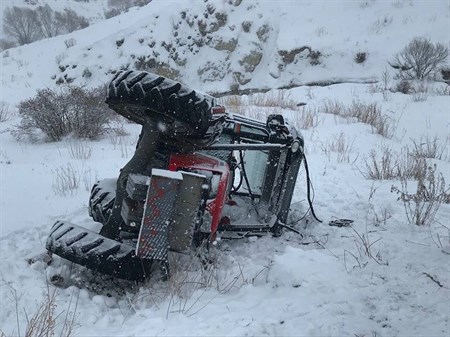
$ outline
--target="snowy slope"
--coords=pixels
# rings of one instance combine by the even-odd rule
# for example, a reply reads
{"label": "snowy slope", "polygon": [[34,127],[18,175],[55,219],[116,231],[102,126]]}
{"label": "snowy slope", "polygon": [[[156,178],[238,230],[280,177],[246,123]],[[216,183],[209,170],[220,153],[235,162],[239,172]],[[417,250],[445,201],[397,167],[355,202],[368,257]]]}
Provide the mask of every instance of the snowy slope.
{"label": "snowy slope", "polygon": [[[269,113],[281,113],[299,127],[308,109],[317,110],[317,126],[302,130],[314,189],[314,206],[323,223],[316,222],[309,216],[292,225],[304,235],[286,232],[279,239],[269,236],[232,241],[220,240],[212,250],[213,268],[204,271],[196,258],[173,256],[174,279],[167,282],[155,280],[138,286],[102,279],[100,284],[85,282],[93,278],[90,272],[56,258],[52,267],[40,262],[29,266],[24,259],[42,252],[49,228],[58,218],[91,228],[99,228],[86,213],[90,186],[99,178],[115,177],[133,153],[139,130],[137,125],[125,124],[129,136],[110,135],[96,142],[29,143],[16,141],[8,132],[20,120],[17,115],[0,125],[0,329],[8,336],[24,335],[27,318],[35,312],[47,290],[48,280],[55,274],[62,274],[67,280],[57,292],[57,322],[61,325],[67,313],[75,312],[78,336],[368,336],[448,336],[450,332],[450,286],[449,235],[450,204],[442,204],[430,228],[408,224],[403,204],[391,190],[391,186],[401,187],[399,180],[368,180],[362,174],[371,152],[388,147],[395,151],[436,138],[442,152],[441,159],[427,159],[430,164],[435,163],[448,184],[450,180],[450,95],[442,95],[445,85],[430,84],[423,101],[398,93],[382,94],[380,85],[346,83],[324,87],[299,87],[283,91],[284,96],[307,106],[291,109],[248,106],[245,114],[263,119]],[[212,34],[211,41],[237,39],[236,50],[230,54],[205,44],[195,54],[178,45],[175,50],[187,60],[185,65],[177,65],[161,43],[175,43],[173,28],[186,10],[186,17],[202,17],[207,5],[202,1],[154,1],[150,5],[92,26],[82,31],[14,49],[2,55],[2,100],[15,103],[32,95],[38,88],[56,86],[55,81],[66,74],[78,84],[96,85],[107,81],[112,71],[154,51],[160,54],[161,60],[177,70],[184,81],[204,91],[226,91],[233,82],[233,72],[246,71],[239,61],[260,43],[264,55],[250,77],[251,81],[239,87],[276,88],[292,83],[349,79],[359,82],[380,77],[388,59],[414,36],[425,36],[437,42],[449,43],[449,6],[447,1],[420,2],[416,1],[289,2],[243,0],[241,6],[232,6],[226,1],[212,2],[218,12],[227,11],[228,23]],[[350,106],[353,102],[376,103],[394,130],[389,138],[376,134],[369,125],[323,113],[325,104],[331,100]],[[306,45],[322,52],[321,65],[311,66],[309,58],[298,55],[293,62],[279,68],[280,50],[291,50]],[[305,173],[302,167],[293,198],[292,221],[307,212]],[[58,173],[69,166],[79,179],[79,186],[64,196],[58,190]],[[197,73],[208,61],[222,64],[227,70],[223,81],[208,81]],[[331,145],[342,134],[348,147],[343,161]],[[182,18],[178,34],[182,42],[197,32]],[[338,218],[349,218],[355,221],[351,228],[329,227],[329,221]],[[267,22],[272,27],[265,43],[260,42],[255,31]],[[368,60],[360,66],[352,59],[357,51],[368,51]],[[92,155],[77,160],[70,152],[76,145]],[[76,45],[67,49],[63,41],[69,38],[77,39]],[[242,27],[243,20],[253,22],[247,34]],[[92,71],[92,78],[81,77],[85,67]],[[263,95],[277,97],[279,91],[273,90]],[[229,111],[239,112],[241,108],[230,106]],[[69,66],[62,73],[58,65]],[[116,41],[124,40],[118,48]]]}
{"label": "snowy slope", "polygon": [[[404,1],[289,2],[265,1],[191,1],[153,1],[148,5],[91,26],[84,30],[7,51],[2,56],[3,67],[1,71],[3,96],[14,103],[21,97],[31,95],[37,87],[54,86],[56,82],[72,82],[77,84],[96,85],[107,81],[118,68],[140,68],[167,75],[208,91],[227,91],[234,88],[268,88],[316,82],[343,81],[369,81],[379,78],[388,61],[415,36],[422,36],[447,45],[450,27],[449,10],[447,1],[418,2]],[[362,64],[355,63],[354,58],[359,51],[367,53],[367,61]],[[71,38],[76,40],[76,46],[66,48],[64,41]],[[93,75],[89,78],[83,75],[86,69]]]}

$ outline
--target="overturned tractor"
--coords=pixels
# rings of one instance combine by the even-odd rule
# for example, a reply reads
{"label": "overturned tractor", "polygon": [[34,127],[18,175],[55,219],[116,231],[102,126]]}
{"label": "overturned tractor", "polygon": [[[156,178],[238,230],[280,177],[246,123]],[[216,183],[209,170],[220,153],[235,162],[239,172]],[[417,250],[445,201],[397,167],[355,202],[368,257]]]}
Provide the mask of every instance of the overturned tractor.
{"label": "overturned tractor", "polygon": [[52,228],[46,244],[47,250],[68,260],[94,270],[123,279],[143,280],[149,277],[155,262],[163,266],[167,264],[168,251],[191,254],[192,248],[215,240],[218,233],[233,233],[240,236],[252,233],[271,232],[278,236],[286,223],[299,168],[303,158],[303,138],[296,130],[285,123],[282,115],[270,115],[265,122],[226,113],[223,107],[217,105],[213,97],[195,91],[177,82],[147,72],[137,71],[118,72],[110,83],[106,103],[117,113],[143,126],[134,156],[122,169],[118,178],[99,181],[93,186],[89,201],[89,214],[103,226],[99,233],[64,221],[57,221]]}

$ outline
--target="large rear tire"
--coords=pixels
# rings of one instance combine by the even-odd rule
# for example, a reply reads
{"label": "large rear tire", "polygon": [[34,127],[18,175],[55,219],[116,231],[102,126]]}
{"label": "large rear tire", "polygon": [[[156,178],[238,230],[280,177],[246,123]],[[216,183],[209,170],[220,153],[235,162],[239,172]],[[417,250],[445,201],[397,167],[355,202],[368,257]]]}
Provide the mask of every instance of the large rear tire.
{"label": "large rear tire", "polygon": [[149,121],[164,122],[169,129],[167,133],[174,132],[179,135],[202,139],[208,131],[212,118],[212,108],[215,104],[213,97],[206,94],[199,93],[180,83],[161,76],[143,71],[118,71],[110,83],[106,102],[110,108],[127,118],[145,126]]}

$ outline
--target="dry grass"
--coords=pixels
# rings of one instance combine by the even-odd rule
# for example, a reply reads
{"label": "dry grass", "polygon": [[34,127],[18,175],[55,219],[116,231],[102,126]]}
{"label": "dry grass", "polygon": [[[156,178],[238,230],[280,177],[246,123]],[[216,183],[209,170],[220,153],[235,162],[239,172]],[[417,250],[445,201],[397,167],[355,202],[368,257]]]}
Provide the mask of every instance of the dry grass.
{"label": "dry grass", "polygon": [[69,153],[69,154],[72,159],[87,160],[91,157],[92,153],[92,148],[87,142],[79,141],[72,141],[67,143],[68,148],[67,149]]}
{"label": "dry grass", "polygon": [[411,99],[414,102],[423,102],[427,100],[428,96],[428,94],[424,92],[416,92],[412,94]]}
{"label": "dry grass", "polygon": [[344,117],[346,115],[345,111],[346,111],[345,105],[341,102],[337,100],[328,100],[328,99],[323,102],[322,108],[321,106],[320,110],[323,114],[324,113],[336,115]]}
{"label": "dry grass", "polygon": [[370,152],[369,157],[364,159],[365,163],[365,171],[362,172],[364,177],[367,179],[378,180],[388,180],[397,179],[401,174],[397,154],[393,152],[390,148],[387,147],[383,149],[382,148],[381,157],[373,150]]}
{"label": "dry grass", "polygon": [[73,195],[75,191],[79,188],[80,185],[81,175],[70,163],[65,166],[61,166],[56,168],[53,186],[54,193],[60,196],[64,196]]}
{"label": "dry grass", "polygon": [[5,122],[9,120],[12,116],[12,111],[8,103],[1,101],[0,102],[0,122]]}
{"label": "dry grass", "polygon": [[414,156],[422,158],[444,159],[447,149],[445,145],[441,142],[437,136],[431,138],[428,136],[424,136],[418,140],[412,139],[413,147],[412,151]]}
{"label": "dry grass", "polygon": [[307,107],[309,108],[303,108],[299,110],[298,114],[296,114],[294,123],[297,128],[302,129],[308,129],[317,127],[320,123],[319,116],[317,109]]}
{"label": "dry grass", "polygon": [[382,114],[380,106],[376,103],[371,103],[353,102],[351,106],[347,109],[346,113],[347,117],[355,118],[359,121],[363,123],[371,125],[376,133],[384,137],[389,138],[393,137],[393,131],[392,122],[389,117]]}
{"label": "dry grass", "polygon": [[416,155],[407,147],[403,148],[400,153],[392,150],[390,147],[383,147],[380,154],[375,151],[371,151],[368,157],[364,159],[365,167],[362,173],[366,179],[377,180],[413,179],[417,179],[425,174],[426,166],[426,162],[424,158]]}
{"label": "dry grass", "polygon": [[346,106],[341,102],[337,100],[325,100],[320,108],[320,112],[336,115],[344,118],[349,121],[356,121],[371,125],[375,133],[387,138],[392,138],[394,131],[394,127],[391,119],[382,113],[380,106],[376,103],[367,103],[355,101],[349,106]]}
{"label": "dry grass", "polygon": [[324,146],[322,146],[322,151],[328,156],[329,161],[332,153],[336,153],[336,159],[338,163],[350,163],[350,155],[353,151],[353,143],[348,140],[343,132],[338,135],[334,135],[332,139]]}
{"label": "dry grass", "polygon": [[245,105],[243,97],[238,95],[234,95],[230,96],[227,96],[219,99],[219,104],[224,106],[227,107],[231,107],[235,108],[237,107],[241,107],[244,105]]}
{"label": "dry grass", "polygon": [[[71,337],[75,335],[75,331],[78,325],[77,318],[78,296],[75,299],[73,293],[65,310],[57,313],[57,289],[47,284],[47,288],[41,300],[38,304],[36,311],[31,316],[23,309],[26,322],[23,334],[21,329],[23,321],[21,318],[22,309],[19,309],[20,296],[17,294],[17,290],[7,282],[3,281],[11,293],[15,307],[16,323],[16,331],[11,333],[10,337],[51,337],[55,336],[64,337]],[[0,336],[5,337],[9,336],[0,328]]]}
{"label": "dry grass", "polygon": [[249,96],[249,104],[261,107],[280,107],[284,109],[288,109],[295,110],[297,107],[297,102],[291,96],[290,92],[283,90],[279,90],[275,92],[272,91],[264,94],[255,94]]}

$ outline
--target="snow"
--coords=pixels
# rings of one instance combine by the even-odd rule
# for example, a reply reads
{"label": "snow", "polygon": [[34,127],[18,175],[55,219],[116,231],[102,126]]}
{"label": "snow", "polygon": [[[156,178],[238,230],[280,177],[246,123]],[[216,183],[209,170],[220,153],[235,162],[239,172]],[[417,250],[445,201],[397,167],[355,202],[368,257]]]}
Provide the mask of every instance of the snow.
{"label": "snow", "polygon": [[[42,253],[49,230],[56,220],[61,219],[95,230],[100,228],[87,214],[87,205],[90,188],[97,179],[115,177],[133,154],[141,126],[124,124],[129,136],[109,135],[97,141],[80,141],[93,152],[88,159],[78,159],[71,154],[72,139],[54,143],[16,141],[9,132],[19,121],[19,115],[0,124],[0,328],[7,336],[18,336],[17,315],[23,336],[27,317],[31,316],[41,302],[52,275],[74,276],[57,293],[57,311],[60,323],[67,311],[76,311],[76,336],[244,336],[449,336],[450,294],[449,232],[450,204],[442,204],[431,227],[419,227],[408,223],[403,204],[391,190],[391,186],[401,187],[398,180],[369,180],[364,177],[365,161],[373,149],[379,153],[386,146],[399,153],[404,146],[425,141],[423,137],[436,138],[444,148],[442,158],[430,160],[444,176],[447,186],[450,181],[450,96],[436,94],[443,83],[430,82],[426,101],[414,101],[411,95],[391,93],[386,101],[377,84],[362,84],[369,79],[379,79],[387,61],[414,36],[425,36],[448,45],[450,22],[448,1],[385,1],[305,2],[288,1],[245,1],[229,15],[230,24],[238,24],[240,16],[250,21],[267,20],[278,34],[271,34],[264,48],[263,64],[254,73],[248,87],[277,88],[295,79],[297,84],[318,81],[354,82],[321,87],[298,87],[284,91],[292,99],[307,105],[296,110],[251,106],[247,114],[259,118],[273,112],[281,113],[295,126],[308,108],[321,108],[326,100],[342,102],[346,107],[354,102],[377,103],[383,114],[390,117],[394,128],[391,139],[376,134],[369,125],[318,112],[318,126],[302,130],[313,187],[315,211],[323,223],[316,222],[310,215],[302,218],[307,210],[305,173],[302,166],[294,194],[289,225],[300,231],[303,237],[286,230],[280,238],[267,236],[236,240],[217,240],[211,250],[212,266],[205,270],[197,258],[173,254],[170,261],[175,277],[168,281],[153,280],[136,286],[108,280],[99,288],[88,282],[93,273],[56,257],[51,267],[40,261],[30,266],[24,259]],[[141,50],[136,38],[151,27],[160,40],[170,39],[171,15],[186,9],[190,14],[203,11],[204,1],[175,2],[153,1],[150,5],[93,25],[85,30],[9,50],[9,57],[2,53],[2,83],[1,100],[14,104],[32,95],[39,88],[56,86],[51,76],[60,71],[54,57],[64,53],[68,64],[78,64],[72,75],[87,67],[95,70],[90,80],[77,78],[75,84],[97,85],[108,80],[107,70],[118,68],[129,60],[129,54]],[[276,49],[290,49],[305,44],[330,52],[323,66],[289,65],[277,80],[267,75],[267,71],[278,71],[270,61]],[[196,69],[206,60],[224,56],[205,47],[196,55],[188,55],[189,65],[182,77],[185,82],[206,92],[228,89],[230,77],[221,82],[200,82]],[[69,167],[79,179],[79,186],[62,194],[57,185],[57,173]],[[338,161],[338,153],[329,150],[329,146],[342,132],[350,145],[348,160]],[[369,51],[367,62],[361,65],[349,61],[357,50]],[[340,218],[355,220],[351,227],[328,227],[329,221]],[[243,52],[252,45],[251,37],[240,40]],[[226,1],[216,1],[216,10],[230,10]],[[78,42],[68,50],[63,41],[72,37]],[[124,36],[126,48],[119,50],[114,42]],[[240,68],[237,58],[231,66]],[[262,95],[277,94],[276,89]],[[76,310],[72,298],[78,298]]]}

